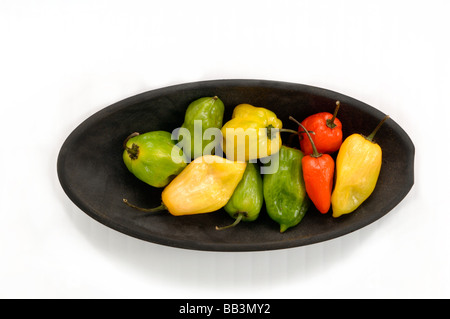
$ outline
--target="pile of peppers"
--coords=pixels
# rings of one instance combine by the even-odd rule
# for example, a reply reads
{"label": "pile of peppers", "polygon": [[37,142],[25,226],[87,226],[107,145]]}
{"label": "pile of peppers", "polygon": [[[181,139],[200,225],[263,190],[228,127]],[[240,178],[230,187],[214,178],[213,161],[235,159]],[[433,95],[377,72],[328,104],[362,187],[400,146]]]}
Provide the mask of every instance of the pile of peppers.
{"label": "pile of peppers", "polygon": [[[270,218],[278,224],[281,233],[299,224],[313,204],[320,214],[326,214],[331,210],[334,218],[354,212],[372,193],[376,186],[381,167],[382,151],[380,146],[373,141],[375,134],[389,117],[385,117],[368,137],[355,133],[343,139],[342,124],[337,116],[341,104],[337,100],[334,114],[323,112],[309,116],[301,122],[289,116],[298,126],[298,130],[283,129],[283,123],[272,110],[247,104],[240,104],[235,107],[231,119],[223,125],[225,106],[218,96],[198,98],[187,106],[184,122],[179,124],[193,134],[191,140],[184,141],[188,149],[179,146],[186,136],[174,140],[170,132],[152,131],[141,134],[133,133],[125,139],[122,157],[126,167],[136,178],[153,187],[162,188],[160,207],[142,208],[123,200],[128,206],[151,214],[160,211],[166,211],[175,216],[211,213],[223,208],[234,221],[226,226],[216,226],[217,231],[236,227],[241,222],[252,222],[257,220],[264,205]],[[213,147],[221,147],[226,156],[214,154],[204,155],[211,141],[204,133],[209,128],[220,130],[221,138]],[[299,136],[300,149],[283,145],[281,135],[285,131]],[[277,160],[277,169],[261,175],[262,169]],[[195,124],[202,123],[201,139],[195,136]]]}

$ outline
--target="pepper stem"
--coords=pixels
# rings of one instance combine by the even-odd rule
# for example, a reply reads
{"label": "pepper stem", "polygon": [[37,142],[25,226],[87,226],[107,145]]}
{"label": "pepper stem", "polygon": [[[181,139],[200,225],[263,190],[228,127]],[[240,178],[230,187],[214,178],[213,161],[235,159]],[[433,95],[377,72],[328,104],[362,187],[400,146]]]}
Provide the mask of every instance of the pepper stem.
{"label": "pepper stem", "polygon": [[123,143],[123,145],[124,149],[128,149],[127,144],[127,143],[130,139],[139,135],[141,134],[137,132],[133,132],[135,133],[130,134],[125,140]]}
{"label": "pepper stem", "polygon": [[138,132],[134,132],[127,137],[123,143],[123,146],[126,151],[131,159],[134,160],[138,158],[139,151],[139,147],[137,144],[133,143],[131,147],[131,148],[127,146],[127,142],[132,138],[137,136],[140,135]]}
{"label": "pepper stem", "polygon": [[280,129],[279,132],[283,132],[290,133],[298,135],[298,132],[294,130],[290,129]]}
{"label": "pepper stem", "polygon": [[298,125],[300,126],[301,125],[299,121],[298,121],[294,118],[291,116],[289,116],[289,119],[294,122]]}
{"label": "pepper stem", "polygon": [[[300,126],[301,125],[296,119],[291,116],[290,115],[290,120],[294,121],[294,122]],[[302,139],[303,139],[303,136],[302,136],[298,134],[303,133],[305,133],[305,131],[299,131],[297,135],[299,135],[299,137]],[[315,135],[315,132],[313,131],[307,131],[311,134]]]}
{"label": "pepper stem", "polygon": [[217,230],[223,230],[234,227],[239,224],[242,219],[244,215],[244,213],[239,213],[235,221],[233,222],[235,223],[229,224],[231,225],[221,227],[217,226],[214,228]]}
{"label": "pepper stem", "polygon": [[168,209],[167,208],[163,203],[159,206],[152,208],[142,208],[137,206],[130,203],[129,203],[127,199],[123,198],[123,202],[130,207],[138,210],[143,212],[152,213],[163,211]]}
{"label": "pepper stem", "polygon": [[387,119],[389,119],[390,116],[388,115],[386,115],[384,119],[380,122],[371,134],[367,137],[365,138],[368,140],[372,142],[374,137],[380,128]]}
{"label": "pepper stem", "polygon": [[291,116],[289,116],[289,119],[295,122],[304,130],[308,137],[312,146],[313,150],[313,154],[311,154],[311,157],[318,157],[322,156],[322,154],[318,152],[316,147],[309,132],[308,131],[303,125],[294,118]]}
{"label": "pepper stem", "polygon": [[332,129],[337,126],[336,125],[334,122],[336,118],[338,111],[340,107],[340,101],[336,101],[336,107],[332,118],[327,120],[326,121],[326,125],[330,128]]}
{"label": "pepper stem", "polygon": [[[280,133],[290,133],[294,134],[299,135],[299,133],[305,133],[303,132],[298,132],[294,130],[290,129],[283,128],[281,129],[276,129],[270,124],[267,128],[267,136],[269,139],[273,139],[275,135],[273,133],[273,129],[275,132],[275,130]],[[312,134],[314,134],[316,133],[312,131],[308,131]]]}

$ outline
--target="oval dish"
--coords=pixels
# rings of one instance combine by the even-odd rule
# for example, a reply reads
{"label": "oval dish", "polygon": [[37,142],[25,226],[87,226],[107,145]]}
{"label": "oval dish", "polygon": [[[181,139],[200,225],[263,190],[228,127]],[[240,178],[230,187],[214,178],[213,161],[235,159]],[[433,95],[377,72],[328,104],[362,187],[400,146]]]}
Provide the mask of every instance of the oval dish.
{"label": "oval dish", "polygon": [[[212,251],[254,251],[280,249],[301,246],[328,240],[350,233],[374,222],[392,210],[408,193],[414,183],[414,145],[403,129],[390,118],[375,137],[383,152],[383,163],[377,186],[372,195],[354,213],[335,219],[330,214],[322,215],[312,207],[299,225],[281,234],[278,225],[267,216],[264,206],[257,222],[241,223],[237,227],[223,231],[216,231],[214,226],[231,224],[232,220],[224,210],[200,215],[176,217],[164,212],[145,217],[122,202],[124,197],[134,204],[144,207],[160,206],[162,189],[153,188],[136,179],[126,168],[122,160],[122,143],[129,134],[136,131],[142,133],[155,130],[163,130],[171,132],[183,123],[185,111],[190,102],[200,97],[217,95],[225,104],[224,123],[230,119],[234,107],[243,102],[273,110],[283,122],[283,127],[297,129],[296,125],[288,119],[290,114],[300,121],[314,113],[325,111],[333,113],[336,99],[342,102],[338,117],[343,124],[344,138],[353,133],[369,134],[384,116],[382,112],[364,103],[347,96],[325,89],[300,84],[260,80],[214,80],[177,85],[145,92],[118,102],[96,113],[79,125],[68,137],[62,146],[57,160],[57,171],[60,182],[67,195],[81,210],[104,225],[131,236],[151,242],[181,248]],[[283,133],[283,144],[296,147],[297,139]]]}

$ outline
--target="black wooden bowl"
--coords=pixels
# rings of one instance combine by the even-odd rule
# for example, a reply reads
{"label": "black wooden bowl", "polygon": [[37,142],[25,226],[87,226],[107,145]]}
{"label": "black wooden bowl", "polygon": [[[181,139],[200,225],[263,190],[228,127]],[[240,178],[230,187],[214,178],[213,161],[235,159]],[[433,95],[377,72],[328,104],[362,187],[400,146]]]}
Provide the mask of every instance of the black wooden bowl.
{"label": "black wooden bowl", "polygon": [[[140,212],[125,205],[122,200],[125,196],[131,202],[144,207],[154,207],[160,204],[162,190],[147,185],[135,178],[126,168],[122,160],[123,141],[131,133],[136,131],[142,133],[155,130],[165,130],[171,132],[183,123],[186,109],[189,103],[201,97],[217,95],[224,103],[226,108],[224,122],[230,119],[232,111],[237,104],[246,103],[273,110],[283,122],[284,127],[296,129],[296,125],[288,119],[290,115],[299,120],[318,112],[326,111],[333,113],[336,99],[342,102],[338,117],[343,124],[344,138],[353,133],[369,134],[385,116],[382,112],[364,103],[347,96],[328,90],[299,84],[260,80],[215,80],[177,85],[147,92],[125,99],[94,114],[75,129],[65,141],[59,153],[57,169],[60,182],[68,197],[82,210],[93,218],[107,226],[124,233],[147,241],[181,248],[216,251],[250,251],[280,249],[310,244],[338,237],[359,229],[377,220],[393,209],[408,193],[414,182],[414,145],[403,129],[391,118],[384,124],[375,139],[383,151],[382,167],[377,186],[371,196],[354,213],[335,219],[330,214],[322,215],[312,206],[300,224],[284,233],[279,233],[279,225],[268,217],[264,207],[257,222],[241,223],[235,228],[222,231],[215,230],[215,225],[227,225],[233,221],[223,209],[209,214],[175,217],[166,212],[158,213],[152,216],[142,217]],[[282,143],[295,145],[298,141],[284,134]]]}

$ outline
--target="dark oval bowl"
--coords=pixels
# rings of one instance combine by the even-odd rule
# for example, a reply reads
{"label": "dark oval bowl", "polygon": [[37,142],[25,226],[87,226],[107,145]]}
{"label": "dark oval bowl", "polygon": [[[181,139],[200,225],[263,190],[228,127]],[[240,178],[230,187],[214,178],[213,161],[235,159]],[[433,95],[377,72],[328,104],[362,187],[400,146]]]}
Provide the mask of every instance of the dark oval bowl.
{"label": "dark oval bowl", "polygon": [[[58,157],[57,169],[60,182],[68,197],[82,210],[93,218],[107,226],[128,235],[151,242],[181,248],[214,251],[251,251],[281,249],[311,244],[342,236],[372,223],[391,211],[408,193],[414,182],[414,145],[406,133],[394,120],[390,119],[382,126],[375,139],[383,151],[382,167],[377,186],[371,196],[354,213],[333,219],[330,212],[323,216],[314,207],[310,208],[302,222],[284,233],[279,233],[279,225],[269,218],[263,206],[258,221],[240,224],[235,228],[222,231],[215,230],[216,225],[227,225],[233,221],[223,209],[209,214],[175,217],[166,212],[144,217],[141,212],[131,209],[122,202],[123,197],[142,207],[152,207],[160,205],[162,190],[147,185],[135,178],[126,168],[122,160],[123,141],[132,132],[146,132],[156,130],[172,131],[183,123],[186,109],[189,103],[200,97],[218,95],[226,107],[224,122],[230,119],[232,111],[237,104],[246,103],[273,110],[284,123],[284,127],[296,129],[296,125],[288,119],[290,114],[300,121],[312,114],[325,111],[333,113],[336,99],[342,103],[338,116],[343,125],[344,138],[353,133],[368,135],[386,115],[371,106],[347,96],[325,89],[299,84],[260,80],[216,80],[177,85],[150,91],[120,101],[94,114],[75,129],[63,144]],[[298,146],[298,139],[283,134],[283,143],[293,147]]]}

